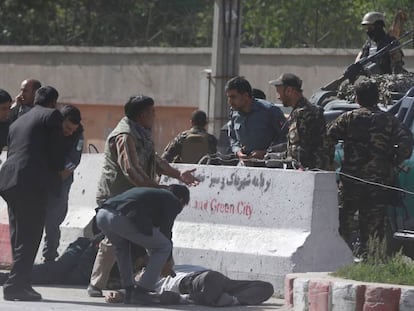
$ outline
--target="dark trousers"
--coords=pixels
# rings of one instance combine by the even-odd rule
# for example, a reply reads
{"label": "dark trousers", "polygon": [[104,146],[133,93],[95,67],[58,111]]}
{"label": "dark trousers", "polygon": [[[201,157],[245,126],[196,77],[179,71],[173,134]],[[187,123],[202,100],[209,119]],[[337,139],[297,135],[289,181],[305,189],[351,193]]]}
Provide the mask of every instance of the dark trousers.
{"label": "dark trousers", "polygon": [[[211,306],[228,306],[234,303],[233,297],[236,297],[239,303],[243,305],[257,305],[267,300],[273,295],[274,291],[273,287],[270,283],[262,281],[238,280],[233,280],[216,271],[205,271],[192,278],[187,289],[182,289],[180,283],[180,291],[183,294],[190,293],[190,298],[197,304]],[[185,278],[180,282],[185,283]]]}
{"label": "dark trousers", "polygon": [[56,193],[50,192],[48,198],[48,202],[46,211],[45,228],[45,232],[44,245],[42,253],[46,261],[53,260],[60,255],[57,251],[59,244],[61,234],[60,227],[61,224],[64,220],[67,214],[68,208],[68,199],[69,193],[73,180],[73,176],[69,176],[65,181],[63,181],[59,191]]}
{"label": "dark trousers", "polygon": [[[36,265],[33,266],[32,275],[32,284],[56,284],[79,285],[87,285],[89,282],[89,276],[92,269],[93,262],[96,254],[96,248],[89,238],[80,237],[75,242],[71,243],[60,258],[56,261],[51,261]],[[89,273],[84,273],[84,267]]]}
{"label": "dark trousers", "polygon": [[341,207],[339,220],[340,224],[339,229],[340,233],[352,250],[352,240],[354,224],[354,216],[358,210],[358,228],[360,236],[360,254],[366,253],[367,248],[367,244],[370,237],[376,237],[383,240],[386,222],[386,211],[390,201],[390,192],[384,189],[370,185],[359,183],[346,179],[341,181],[339,188],[339,202]]}
{"label": "dark trousers", "polygon": [[27,192],[8,191],[2,194],[8,206],[9,223],[13,262],[9,277],[3,286],[3,290],[25,288],[31,286],[31,273],[35,257],[37,253],[42,236],[45,217],[45,209],[47,202],[47,191]]}

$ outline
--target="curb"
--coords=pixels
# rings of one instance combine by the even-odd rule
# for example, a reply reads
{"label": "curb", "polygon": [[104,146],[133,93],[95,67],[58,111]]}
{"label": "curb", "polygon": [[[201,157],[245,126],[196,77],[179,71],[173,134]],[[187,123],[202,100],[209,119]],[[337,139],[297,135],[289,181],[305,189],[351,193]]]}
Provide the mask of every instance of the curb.
{"label": "curb", "polygon": [[326,273],[322,274],[318,273],[299,273],[295,274],[288,274],[285,279],[285,306],[291,310],[296,311],[403,311],[414,310],[414,287],[400,285],[362,282],[349,280],[333,277]]}
{"label": "curb", "polygon": [[0,267],[10,267],[12,263],[12,257],[10,241],[9,226],[8,224],[0,224]]}

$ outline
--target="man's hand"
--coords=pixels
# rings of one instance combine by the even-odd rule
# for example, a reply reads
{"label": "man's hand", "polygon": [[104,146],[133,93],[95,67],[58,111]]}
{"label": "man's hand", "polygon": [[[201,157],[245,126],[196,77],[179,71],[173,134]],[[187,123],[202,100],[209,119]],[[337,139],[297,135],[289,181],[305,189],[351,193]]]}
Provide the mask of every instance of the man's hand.
{"label": "man's hand", "polygon": [[251,154],[250,158],[263,159],[265,154],[266,154],[266,151],[264,150],[253,150],[251,153]]}
{"label": "man's hand", "polygon": [[112,291],[110,292],[105,294],[105,302],[110,303],[118,303],[123,301],[123,297],[122,293],[121,293],[117,291]]}
{"label": "man's hand", "polygon": [[69,177],[72,173],[72,171],[67,169],[65,169],[61,171],[60,170],[60,174],[59,172],[62,181],[63,181]]}
{"label": "man's hand", "polygon": [[161,272],[161,277],[165,277],[170,276],[175,277],[175,271],[173,269],[174,265],[174,261],[172,257],[164,264],[162,271]]}
{"label": "man's hand", "polygon": [[242,149],[236,152],[236,156],[240,159],[246,159],[250,158],[250,156],[246,154],[242,151]]}
{"label": "man's hand", "polygon": [[192,174],[196,171],[195,167],[194,169],[184,171],[180,173],[180,175],[179,180],[183,182],[187,185],[190,186],[194,186],[198,185],[200,181]]}
{"label": "man's hand", "polygon": [[21,95],[17,95],[15,98],[16,107],[17,106],[21,106],[23,102],[23,99]]}

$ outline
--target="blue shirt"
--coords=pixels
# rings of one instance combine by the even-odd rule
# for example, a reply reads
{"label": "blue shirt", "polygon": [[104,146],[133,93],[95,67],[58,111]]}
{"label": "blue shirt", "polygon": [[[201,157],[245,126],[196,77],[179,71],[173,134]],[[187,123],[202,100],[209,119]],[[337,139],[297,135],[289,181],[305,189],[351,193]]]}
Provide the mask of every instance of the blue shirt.
{"label": "blue shirt", "polygon": [[231,118],[228,133],[232,150],[235,153],[243,148],[244,153],[248,154],[255,150],[266,150],[270,145],[285,141],[286,139],[281,133],[281,129],[286,120],[284,115],[281,109],[273,104],[264,100],[254,98],[252,104],[251,111],[246,114],[240,111],[233,111],[231,114]]}

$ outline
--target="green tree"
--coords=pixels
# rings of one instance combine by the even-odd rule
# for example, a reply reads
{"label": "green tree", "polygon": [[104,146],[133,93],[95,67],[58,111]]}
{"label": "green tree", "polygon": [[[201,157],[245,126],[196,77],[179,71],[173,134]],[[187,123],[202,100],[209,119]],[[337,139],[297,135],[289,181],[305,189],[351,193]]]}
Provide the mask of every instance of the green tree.
{"label": "green tree", "polygon": [[[213,19],[214,0],[52,0],[2,0],[0,4],[0,44],[21,45],[63,45],[96,46],[171,46],[194,47],[211,46]],[[360,25],[361,18],[366,12],[374,10],[386,13],[387,25],[390,25],[398,9],[402,9],[410,15],[404,30],[413,29],[414,11],[414,2],[410,0],[399,0],[397,9],[392,0],[271,0],[242,0],[243,10],[241,46],[272,48],[314,47],[325,48],[356,48],[361,46],[366,37]]]}

